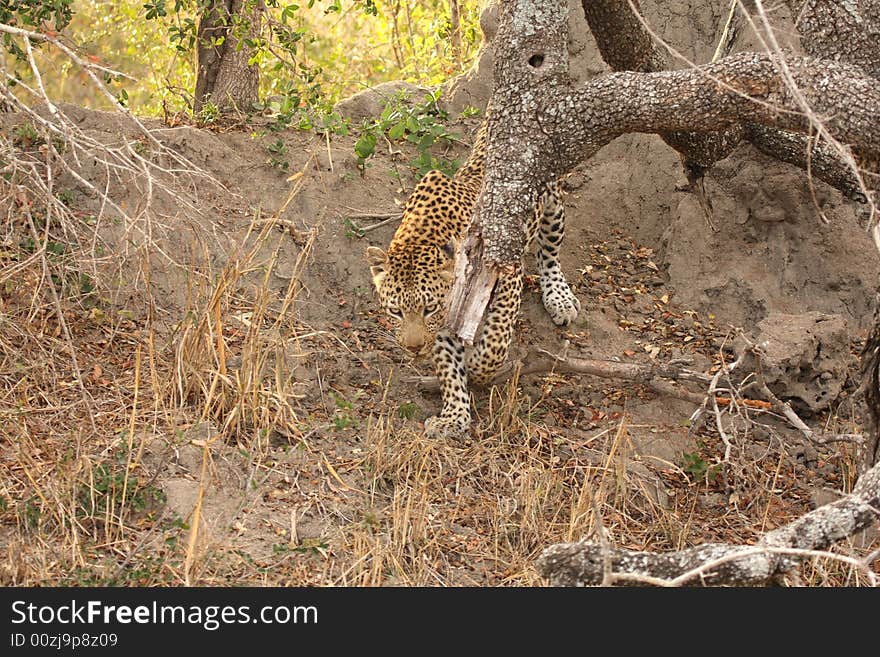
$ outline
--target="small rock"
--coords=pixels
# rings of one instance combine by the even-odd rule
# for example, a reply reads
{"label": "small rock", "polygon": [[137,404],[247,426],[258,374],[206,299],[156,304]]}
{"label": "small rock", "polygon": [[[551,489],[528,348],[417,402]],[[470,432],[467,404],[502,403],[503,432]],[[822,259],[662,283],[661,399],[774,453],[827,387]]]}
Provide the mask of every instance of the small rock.
{"label": "small rock", "polygon": [[566,191],[573,191],[579,189],[584,186],[585,182],[584,174],[577,172],[567,177],[563,182],[563,186]]}
{"label": "small rock", "polygon": [[702,494],[698,496],[698,503],[701,508],[706,509],[724,508],[726,506],[727,502],[725,495],[721,493],[708,493],[706,494]]}
{"label": "small rock", "polygon": [[825,505],[835,501],[841,497],[840,491],[825,489],[827,488],[819,488],[812,488],[810,492],[811,504],[814,509]]}
{"label": "small rock", "polygon": [[407,100],[420,102],[425,94],[429,92],[427,88],[402,81],[390,81],[375,86],[360,92],[340,101],[334,106],[334,110],[344,117],[349,119],[354,123],[360,123],[363,119],[379,117],[387,103],[399,94],[403,94]]}

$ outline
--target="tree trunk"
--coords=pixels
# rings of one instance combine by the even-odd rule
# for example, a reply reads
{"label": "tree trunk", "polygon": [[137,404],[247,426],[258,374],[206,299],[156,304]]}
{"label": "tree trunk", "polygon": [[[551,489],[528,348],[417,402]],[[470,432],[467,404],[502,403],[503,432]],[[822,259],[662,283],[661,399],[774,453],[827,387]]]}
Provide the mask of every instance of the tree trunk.
{"label": "tree trunk", "polygon": [[197,75],[193,108],[194,114],[198,115],[209,101],[221,111],[248,112],[259,99],[259,72],[256,64],[249,64],[253,51],[243,40],[259,34],[262,15],[262,0],[213,0],[204,12],[198,25],[197,64]]}
{"label": "tree trunk", "polygon": [[460,14],[460,9],[458,0],[450,0],[450,17],[451,39],[453,58],[457,66],[461,67],[462,59],[461,23]]}
{"label": "tree trunk", "polygon": [[[512,0],[500,4],[494,68],[495,87],[488,111],[489,146],[486,153],[483,192],[477,206],[475,217],[459,252],[448,320],[450,327],[468,344],[472,343],[498,276],[511,273],[518,267],[523,249],[523,227],[525,217],[532,212],[542,183],[551,179],[553,145],[539,122],[540,108],[547,100],[566,94],[570,88],[567,45],[568,7],[566,2],[539,3],[527,0]],[[484,224],[483,216],[493,220]]]}
{"label": "tree trunk", "polygon": [[880,158],[880,82],[848,63],[793,57],[786,66],[786,76],[799,87],[801,96],[792,93],[773,55],[742,53],[696,69],[648,73],[618,72],[589,82],[574,90],[568,83],[567,3],[562,0],[540,3],[535,0],[512,0],[501,4],[495,58],[495,90],[489,106],[489,135],[483,193],[461,251],[446,325],[466,343],[472,342],[497,277],[520,263],[523,220],[532,207],[540,184],[568,172],[619,135],[630,132],[684,133],[713,133],[751,124],[804,133],[813,128],[801,113],[800,99],[805,99],[835,137],[852,145],[866,168],[875,167]]}

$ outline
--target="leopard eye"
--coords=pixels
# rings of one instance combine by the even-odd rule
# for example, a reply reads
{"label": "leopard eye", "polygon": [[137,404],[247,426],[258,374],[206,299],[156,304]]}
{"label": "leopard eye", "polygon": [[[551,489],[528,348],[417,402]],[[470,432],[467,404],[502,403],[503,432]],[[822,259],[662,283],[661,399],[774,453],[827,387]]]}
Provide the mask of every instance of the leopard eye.
{"label": "leopard eye", "polygon": [[386,311],[393,317],[397,319],[402,320],[403,316],[399,308],[395,306],[389,306]]}
{"label": "leopard eye", "polygon": [[436,303],[431,303],[426,305],[423,312],[425,317],[431,316],[437,312],[440,306]]}

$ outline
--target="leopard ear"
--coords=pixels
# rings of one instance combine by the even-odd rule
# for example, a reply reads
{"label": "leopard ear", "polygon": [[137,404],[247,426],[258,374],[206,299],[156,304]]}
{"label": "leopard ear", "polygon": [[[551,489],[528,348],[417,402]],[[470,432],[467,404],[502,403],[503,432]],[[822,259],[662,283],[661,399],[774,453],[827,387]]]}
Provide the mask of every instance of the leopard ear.
{"label": "leopard ear", "polygon": [[451,239],[442,247],[444,252],[450,260],[454,259],[457,246],[457,240]]}
{"label": "leopard ear", "polygon": [[370,265],[377,266],[387,264],[387,255],[380,247],[371,246],[366,249],[365,256]]}
{"label": "leopard ear", "polygon": [[366,258],[371,267],[370,267],[374,285],[378,286],[382,279],[387,275],[388,267],[388,261],[387,254],[381,248],[371,246],[366,249]]}

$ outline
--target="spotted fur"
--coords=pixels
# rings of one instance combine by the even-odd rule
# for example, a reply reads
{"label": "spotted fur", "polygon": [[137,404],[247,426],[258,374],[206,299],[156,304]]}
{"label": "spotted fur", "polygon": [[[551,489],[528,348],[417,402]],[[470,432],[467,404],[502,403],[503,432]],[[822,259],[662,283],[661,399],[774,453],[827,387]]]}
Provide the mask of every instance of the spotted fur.
{"label": "spotted fur", "polygon": [[[459,340],[442,327],[444,306],[453,278],[455,243],[465,232],[481,189],[486,142],[485,124],[477,136],[471,155],[452,179],[440,171],[431,171],[422,178],[405,205],[403,218],[386,252],[377,247],[368,247],[367,254],[374,284],[382,307],[395,324],[398,343],[415,354],[431,353],[441,388],[443,407],[439,416],[429,418],[425,425],[426,433],[433,437],[459,437],[470,429],[469,381],[482,385],[491,380],[507,357],[522,297],[523,267],[497,283],[477,345],[467,353]],[[538,236],[537,262],[543,303],[555,324],[564,325],[576,318],[581,305],[567,283],[558,259],[564,232],[564,211],[558,185],[548,184],[525,228],[528,245]]]}

